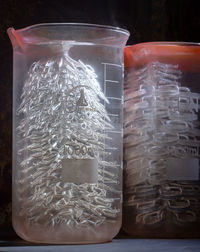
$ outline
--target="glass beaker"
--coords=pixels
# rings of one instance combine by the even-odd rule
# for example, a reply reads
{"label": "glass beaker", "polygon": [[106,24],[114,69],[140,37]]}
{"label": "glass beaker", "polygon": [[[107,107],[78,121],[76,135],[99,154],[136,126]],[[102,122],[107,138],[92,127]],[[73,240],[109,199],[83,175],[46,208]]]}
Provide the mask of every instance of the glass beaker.
{"label": "glass beaker", "polygon": [[34,25],[20,30],[8,29],[8,33],[12,43],[14,52],[13,101],[13,226],[18,235],[27,241],[46,243],[97,243],[111,240],[119,231],[121,224],[121,210],[122,194],[121,190],[122,152],[122,109],[123,77],[123,50],[129,35],[128,31],[114,27],[86,24],[50,24]]}
{"label": "glass beaker", "polygon": [[154,42],[139,44],[125,48],[125,97],[124,120],[124,198],[123,229],[130,235],[142,237],[199,237],[200,233],[200,184],[199,169],[200,147],[200,84],[200,44],[175,42]]}

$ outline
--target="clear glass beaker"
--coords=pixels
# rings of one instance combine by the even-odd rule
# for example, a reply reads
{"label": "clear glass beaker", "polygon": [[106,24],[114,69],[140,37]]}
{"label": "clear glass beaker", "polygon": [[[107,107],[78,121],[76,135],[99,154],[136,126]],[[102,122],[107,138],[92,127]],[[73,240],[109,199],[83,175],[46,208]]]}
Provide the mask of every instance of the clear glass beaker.
{"label": "clear glass beaker", "polygon": [[124,196],[123,229],[130,235],[142,237],[199,237],[200,233],[200,184],[199,169],[200,147],[200,67],[200,44],[171,42],[154,42],[134,45],[125,48],[125,91],[124,126],[124,158],[125,162],[124,173]]}
{"label": "clear glass beaker", "polygon": [[129,35],[128,31],[114,27],[85,24],[38,24],[20,30],[8,29],[8,33],[12,43],[14,52],[13,99],[13,226],[18,235],[27,241],[46,243],[97,243],[111,240],[119,231],[121,224],[121,210],[122,132],[123,55],[123,50]]}

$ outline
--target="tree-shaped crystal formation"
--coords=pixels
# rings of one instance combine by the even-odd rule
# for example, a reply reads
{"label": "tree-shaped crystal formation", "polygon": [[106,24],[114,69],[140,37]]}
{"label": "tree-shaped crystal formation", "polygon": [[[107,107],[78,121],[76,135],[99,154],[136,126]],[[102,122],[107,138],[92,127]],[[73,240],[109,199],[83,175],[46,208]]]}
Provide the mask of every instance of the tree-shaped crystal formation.
{"label": "tree-shaped crystal formation", "polygon": [[[115,206],[115,199],[108,195],[113,191],[111,186],[104,184],[104,180],[111,181],[116,180],[115,172],[116,164],[105,160],[110,153],[106,149],[105,141],[108,137],[105,132],[113,127],[103,104],[108,102],[102,91],[96,75],[92,67],[80,61],[75,61],[65,53],[65,55],[45,60],[41,60],[32,64],[29,70],[23,89],[20,106],[18,112],[21,119],[18,128],[22,140],[18,144],[24,147],[19,150],[19,164],[21,168],[20,179],[21,186],[18,193],[21,204],[21,210],[20,215],[25,216],[30,224],[33,223],[45,225],[67,225],[68,227],[93,226],[106,222],[114,222],[119,211]],[[76,184],[69,180],[70,169],[77,169],[80,175],[86,173],[80,163],[86,162],[85,167],[91,166],[89,171],[92,175],[88,175],[86,181],[75,173],[76,178]],[[89,178],[90,183],[87,183]]]}
{"label": "tree-shaped crystal formation", "polygon": [[199,136],[200,133],[198,115],[200,94],[191,92],[189,88],[182,86],[181,80],[182,74],[178,65],[166,64],[159,62],[150,62],[148,65],[139,69],[131,69],[127,72],[125,88],[124,145],[126,179],[125,196],[125,205],[128,211],[135,213],[135,222],[140,225],[158,226],[164,223],[169,223],[171,218],[174,220],[170,223],[177,223],[180,225],[198,222],[199,200],[200,188],[198,179],[191,180],[188,175],[191,171],[198,172],[199,166],[199,149],[200,145]]}

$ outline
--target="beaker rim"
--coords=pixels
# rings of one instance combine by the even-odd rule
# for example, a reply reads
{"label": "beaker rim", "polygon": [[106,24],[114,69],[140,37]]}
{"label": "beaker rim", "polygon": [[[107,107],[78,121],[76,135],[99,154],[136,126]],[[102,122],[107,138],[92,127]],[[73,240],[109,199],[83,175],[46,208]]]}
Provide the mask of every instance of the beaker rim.
{"label": "beaker rim", "polygon": [[86,23],[75,23],[71,22],[73,23],[41,23],[28,26],[24,28],[18,29],[16,30],[19,32],[27,31],[28,30],[41,27],[44,26],[69,26],[67,27],[71,26],[93,28],[97,28],[102,29],[115,31],[123,34],[129,36],[130,34],[131,33],[127,30],[123,28],[115,26],[105,25],[98,24]]}
{"label": "beaker rim", "polygon": [[180,69],[186,71],[195,71],[199,69],[200,61],[200,43],[193,42],[169,41],[170,42],[165,41],[157,42],[148,42],[140,43],[125,47],[125,66],[130,67],[148,64],[151,62],[155,62],[159,61],[165,64],[174,64],[179,65]]}
{"label": "beaker rim", "polygon": [[140,46],[158,45],[164,45],[168,46],[166,45],[173,46],[179,45],[182,46],[200,46],[200,42],[194,42],[178,41],[154,41],[150,42],[146,42],[138,43],[132,45],[128,45],[125,47],[131,47],[139,45]]}
{"label": "beaker rim", "polygon": [[15,49],[20,48],[25,51],[26,45],[59,45],[63,44],[82,45],[97,45],[115,47],[120,48],[124,47],[130,34],[127,30],[117,27],[104,25],[84,23],[39,23],[41,24],[36,24],[20,29],[16,30],[12,27],[7,30],[10,38]]}

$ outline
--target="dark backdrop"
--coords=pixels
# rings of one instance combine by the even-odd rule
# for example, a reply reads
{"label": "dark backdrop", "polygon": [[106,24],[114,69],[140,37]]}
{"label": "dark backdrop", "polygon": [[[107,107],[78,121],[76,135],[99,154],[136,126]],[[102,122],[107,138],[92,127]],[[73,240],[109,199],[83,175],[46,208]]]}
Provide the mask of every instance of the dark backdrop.
{"label": "dark backdrop", "polygon": [[200,0],[188,0],[0,0],[0,95],[0,194],[0,236],[10,235],[11,225],[11,173],[12,151],[12,134],[11,130],[12,126],[12,48],[6,32],[7,28],[12,26],[16,29],[22,28],[33,24],[45,22],[83,22],[118,26],[129,30],[131,34],[128,44],[132,44],[149,41],[181,41],[200,42],[200,16],[199,14]]}

